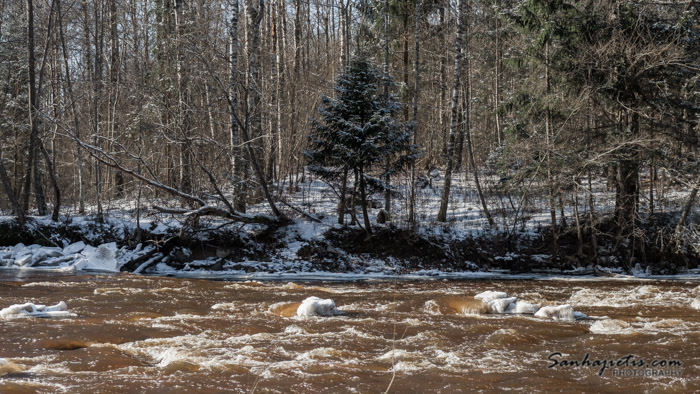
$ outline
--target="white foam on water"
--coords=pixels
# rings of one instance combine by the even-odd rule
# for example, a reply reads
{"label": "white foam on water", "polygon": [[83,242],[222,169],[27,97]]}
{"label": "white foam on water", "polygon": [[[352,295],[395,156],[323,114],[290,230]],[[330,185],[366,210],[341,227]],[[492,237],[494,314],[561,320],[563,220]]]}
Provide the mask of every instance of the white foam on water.
{"label": "white foam on water", "polygon": [[340,351],[334,348],[330,347],[320,347],[309,351],[304,352],[295,357],[295,360],[300,361],[305,361],[322,359],[333,358],[338,358],[342,356]]}
{"label": "white foam on water", "polygon": [[509,350],[490,349],[485,352],[480,354],[474,354],[470,362],[470,369],[476,369],[484,373],[496,373],[501,374],[505,371],[510,372],[520,371],[527,368],[531,368],[532,365],[536,365],[537,360],[531,360],[532,353],[529,358],[526,354],[517,353]]}
{"label": "white foam on water", "polygon": [[497,330],[493,332],[488,335],[488,339],[490,342],[494,342],[496,343],[501,342],[504,338],[511,337],[517,335],[517,331],[511,328],[503,328]]}
{"label": "white foam on water", "polygon": [[0,358],[0,377],[12,373],[16,373],[21,371],[21,368],[14,363],[4,358]]}
{"label": "white foam on water", "polygon": [[408,372],[425,371],[428,369],[432,369],[437,367],[434,364],[429,362],[426,360],[418,360],[416,361],[400,361],[394,364],[390,371],[403,372]]}
{"label": "white foam on water", "polygon": [[695,298],[691,303],[691,308],[695,309],[700,310],[700,298]]}
{"label": "white foam on water", "polygon": [[98,288],[94,289],[93,294],[96,295],[125,295],[138,294],[146,292],[146,290],[138,288],[121,287],[119,288]]}
{"label": "white foam on water", "polygon": [[284,332],[285,334],[294,335],[306,335],[310,334],[307,331],[300,327],[296,325],[290,325],[285,328]]}
{"label": "white foam on water", "polygon": [[632,334],[636,332],[630,323],[626,322],[622,320],[614,319],[608,319],[604,320],[600,320],[593,323],[589,328],[590,332],[597,334]]}
{"label": "white foam on water", "polygon": [[196,335],[185,335],[166,338],[151,338],[144,340],[114,346],[133,357],[144,358],[158,368],[167,368],[172,365],[176,367],[189,364],[198,369],[202,368],[209,369],[221,368],[230,365],[237,365],[247,367],[264,364],[267,354],[256,349],[252,345],[238,346],[231,346],[227,340],[214,337],[212,332],[206,331]]}
{"label": "white foam on water", "polygon": [[79,283],[71,282],[57,281],[55,282],[32,282],[21,285],[21,287],[69,287],[73,288],[81,284]]}
{"label": "white foam on water", "polygon": [[16,304],[0,310],[0,319],[9,319],[17,317],[30,317],[53,318],[61,318],[76,317],[76,313],[69,312],[66,304],[63,300],[53,306],[39,305],[32,303]]}
{"label": "white foam on water", "polygon": [[442,315],[439,304],[434,300],[433,301],[432,299],[425,302],[423,309],[425,312],[431,315]]}
{"label": "white foam on water", "polygon": [[240,308],[240,304],[236,302],[231,302],[227,303],[219,303],[212,305],[211,309],[213,310],[234,311],[238,311]]}
{"label": "white foam on water", "polygon": [[689,331],[689,327],[684,321],[677,319],[661,319],[661,320],[649,322],[645,322],[643,325],[642,330],[645,331],[663,333],[673,333],[677,334],[684,333]]}
{"label": "white foam on water", "polygon": [[297,316],[303,317],[318,316],[325,317],[341,315],[344,312],[336,308],[335,302],[331,299],[323,299],[314,296],[304,299],[297,310]]}
{"label": "white foam on water", "polygon": [[419,344],[422,346],[434,346],[440,344],[446,339],[434,331],[421,331],[415,335],[407,336],[403,338],[398,340],[398,342],[414,346]]}
{"label": "white foam on water", "polygon": [[74,373],[67,367],[67,363],[50,364],[44,363],[43,364],[39,364],[32,367],[25,372],[41,375],[69,375]]}
{"label": "white foam on water", "polygon": [[660,287],[652,285],[643,285],[629,289],[625,288],[616,290],[606,290],[587,288],[579,289],[573,293],[567,302],[571,304],[577,304],[599,307],[628,308],[641,305],[648,306],[666,306],[670,303],[690,303],[690,295],[687,291],[669,290],[665,290]]}
{"label": "white foam on water", "polygon": [[420,326],[424,324],[422,321],[416,318],[406,318],[400,322],[401,324],[411,326]]}
{"label": "white foam on water", "polygon": [[574,310],[572,306],[567,304],[568,305],[550,306],[546,306],[539,309],[533,316],[537,317],[554,320],[555,321],[564,321],[571,322],[575,321]]}
{"label": "white foam on water", "polygon": [[381,361],[390,361],[395,360],[393,361],[404,360],[419,360],[425,358],[425,357],[422,353],[416,352],[407,351],[402,349],[393,349],[375,358],[376,360]]}

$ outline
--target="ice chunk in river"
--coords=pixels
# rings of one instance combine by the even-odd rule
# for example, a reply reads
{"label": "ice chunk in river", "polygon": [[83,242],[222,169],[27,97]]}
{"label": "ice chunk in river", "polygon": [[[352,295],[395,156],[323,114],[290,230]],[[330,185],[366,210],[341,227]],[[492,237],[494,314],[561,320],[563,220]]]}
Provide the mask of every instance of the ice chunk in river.
{"label": "ice chunk in river", "polygon": [[70,255],[81,252],[82,251],[86,248],[86,244],[82,241],[78,241],[78,242],[71,244],[67,246],[63,249],[63,253],[66,255]]}
{"label": "ice chunk in river", "polygon": [[512,304],[516,303],[517,297],[510,297],[508,298],[499,298],[488,301],[487,303],[489,307],[493,313],[504,313],[510,306]]}
{"label": "ice chunk in river", "polygon": [[63,300],[57,304],[52,306],[38,305],[32,303],[18,304],[13,305],[4,309],[0,310],[0,319],[6,319],[14,317],[73,317],[77,316],[76,314],[69,312],[65,302]]}
{"label": "ice chunk in river", "polygon": [[546,306],[539,309],[535,314],[536,317],[545,318],[551,319],[557,321],[575,321],[574,310],[571,305],[560,305],[558,306]]}
{"label": "ice chunk in river", "polygon": [[488,303],[493,300],[506,298],[508,297],[507,293],[503,292],[491,291],[486,291],[481,293],[474,296],[475,299],[477,299],[481,300],[486,303]]}
{"label": "ice chunk in river", "polygon": [[533,314],[537,312],[539,308],[539,305],[535,305],[527,302],[521,301],[517,301],[510,304],[505,311],[505,313],[524,314]]}
{"label": "ice chunk in river", "polygon": [[331,316],[343,314],[343,311],[339,310],[332,299],[323,299],[313,296],[305,299],[297,309],[297,316]]}
{"label": "ice chunk in river", "polygon": [[116,259],[117,249],[117,244],[113,242],[111,243],[101,245],[96,248],[91,246],[86,246],[82,252],[82,257],[79,258],[74,265],[77,270],[91,270],[112,271],[114,272],[119,271],[120,265]]}
{"label": "ice chunk in river", "polygon": [[474,296],[475,299],[478,299],[487,304],[492,313],[534,314],[540,306],[521,301],[517,301],[517,297],[508,297],[508,294],[504,292],[492,291],[486,291]]}

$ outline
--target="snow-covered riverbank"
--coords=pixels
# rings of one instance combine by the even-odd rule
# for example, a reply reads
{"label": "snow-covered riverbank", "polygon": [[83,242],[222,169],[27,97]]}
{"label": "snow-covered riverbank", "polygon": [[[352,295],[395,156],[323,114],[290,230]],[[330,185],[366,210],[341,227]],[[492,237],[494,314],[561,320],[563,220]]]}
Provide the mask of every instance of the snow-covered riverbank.
{"label": "snow-covered riverbank", "polygon": [[546,252],[547,238],[528,237],[512,240],[495,233],[460,238],[451,233],[439,234],[422,234],[390,227],[380,228],[370,237],[358,229],[298,219],[279,227],[251,226],[244,231],[216,230],[186,233],[177,223],[150,223],[137,238],[133,221],[112,219],[101,225],[87,218],[67,219],[56,224],[44,218],[34,218],[25,229],[18,229],[10,218],[0,221],[0,229],[5,240],[14,238],[19,242],[0,248],[0,267],[13,269],[32,270],[133,272],[143,274],[236,279],[295,279],[346,280],[404,278],[408,279],[535,278],[564,275],[580,277],[600,276],[626,278],[696,277],[699,273],[697,260],[681,268],[641,261],[631,268],[616,264],[615,256],[601,256],[599,264],[565,254],[555,257]]}
{"label": "snow-covered riverbank", "polygon": [[[47,217],[31,216],[25,227],[20,227],[12,217],[0,215],[0,267],[28,269],[125,271],[146,274],[213,277],[250,277],[275,279],[281,277],[375,278],[412,277],[466,278],[525,274],[615,276],[696,275],[700,262],[700,229],[697,225],[698,212],[692,213],[681,237],[674,233],[677,216],[687,192],[669,192],[657,204],[666,211],[655,213],[655,219],[638,223],[639,236],[635,239],[619,238],[610,219],[612,197],[600,181],[594,184],[597,206],[596,249],[591,239],[585,204],[581,202],[579,208],[582,237],[579,241],[574,210],[569,207],[563,211],[568,227],[559,227],[556,243],[548,226],[547,205],[531,201],[527,213],[503,204],[494,225],[490,226],[483,216],[469,180],[461,175],[455,178],[454,191],[465,198],[452,200],[447,224],[429,220],[439,205],[440,177],[418,190],[416,197],[416,227],[409,224],[404,200],[394,198],[391,222],[384,225],[375,221],[378,208],[372,211],[373,234],[369,235],[357,225],[337,225],[337,198],[327,184],[313,180],[300,184],[296,192],[285,195],[288,221],[265,224],[243,223],[205,217],[192,221],[182,216],[144,209],[148,205],[176,205],[177,201],[116,201],[106,212],[103,224],[96,221],[92,207],[85,216],[70,215],[53,222]],[[247,208],[251,215],[268,215],[264,202]],[[499,206],[499,195],[490,195],[489,205]],[[499,181],[485,177],[491,184]]]}

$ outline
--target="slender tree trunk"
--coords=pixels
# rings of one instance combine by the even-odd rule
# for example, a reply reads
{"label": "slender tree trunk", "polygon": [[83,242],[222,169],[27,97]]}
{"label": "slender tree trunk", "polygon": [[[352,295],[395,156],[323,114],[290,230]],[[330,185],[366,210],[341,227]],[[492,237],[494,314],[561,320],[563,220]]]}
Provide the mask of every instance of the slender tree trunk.
{"label": "slender tree trunk", "polygon": [[685,205],[680,218],[676,226],[675,231],[676,235],[680,233],[684,225],[690,211],[693,205],[695,199],[698,193],[698,186],[694,186],[692,190]]}
{"label": "slender tree trunk", "polygon": [[188,141],[190,138],[190,116],[188,106],[189,98],[189,71],[186,62],[185,50],[187,38],[189,31],[187,27],[188,21],[188,12],[183,4],[184,0],[174,0],[174,6],[175,33],[176,45],[176,68],[178,99],[177,121],[177,128],[179,131],[178,139],[181,140],[179,144],[180,166],[179,181],[180,189],[185,193],[189,194],[192,190],[192,174],[190,145]]}
{"label": "slender tree trunk", "polygon": [[[472,73],[471,62],[467,56],[465,60],[467,68],[467,75],[466,86],[464,90],[465,94],[464,105],[464,129],[465,127],[464,138],[466,141],[469,165],[473,173],[475,184],[484,214],[490,226],[494,226],[494,221],[488,208],[480,183],[477,166],[475,162],[471,131],[471,110],[472,84],[471,77]],[[465,42],[466,53],[470,53],[469,45],[470,43],[470,30],[467,23]]]}
{"label": "slender tree trunk", "polygon": [[57,178],[51,158],[43,145],[41,139],[37,139],[38,147],[42,155],[47,166],[51,181],[54,192],[55,201],[54,206],[52,213],[52,221],[58,221],[59,217],[61,202],[61,194],[60,189]]}
{"label": "slender tree trunk", "polygon": [[[494,226],[494,221],[490,213],[480,183],[477,166],[475,162],[473,145],[471,135],[471,82],[470,78],[467,78],[467,86],[465,90],[465,111],[464,116],[465,130],[464,137],[466,141],[469,165],[472,171],[477,191],[482,207],[485,216],[490,226]],[[471,75],[471,63],[467,60],[467,65],[468,69],[467,74]],[[467,51],[469,51],[469,39],[467,35],[466,44]]]}
{"label": "slender tree trunk", "polygon": [[364,172],[362,168],[360,168],[359,173],[360,191],[362,208],[365,230],[367,234],[371,234],[372,232],[370,220],[369,218],[367,206],[366,187],[364,176]]}
{"label": "slender tree trunk", "polygon": [[[413,119],[413,130],[412,143],[415,145],[417,141],[417,136],[419,128],[418,117],[418,105],[420,81],[420,74],[419,69],[420,65],[419,56],[419,42],[419,10],[420,0],[414,0],[414,13],[415,17],[414,24],[415,48],[414,65]],[[415,216],[416,188],[416,162],[411,162],[410,183],[409,212],[408,219],[414,229],[415,228],[416,220]]]}
{"label": "slender tree trunk", "polygon": [[[72,82],[68,59],[67,47],[65,37],[63,25],[63,18],[61,6],[61,0],[56,0],[58,19],[59,36],[63,61],[63,65],[65,72],[65,78],[64,91],[68,98],[73,121],[74,128],[73,132],[77,140],[81,139],[80,125],[78,113],[76,108]],[[78,214],[85,214],[85,177],[83,163],[83,153],[80,144],[76,142],[76,162],[78,174],[78,185],[79,205]]]}
{"label": "slender tree trunk", "polygon": [[[635,148],[628,148],[621,156],[618,164],[617,177],[616,221],[618,228],[618,235],[622,237],[628,237],[633,234],[637,219],[638,171],[638,155]],[[633,142],[639,135],[639,114],[634,112],[630,115],[626,115],[624,119],[628,119],[625,123],[626,133]]]}
{"label": "slender tree trunk", "polygon": [[[592,184],[592,171],[589,163],[587,164],[588,192],[589,218],[588,216],[591,241],[591,245],[593,261],[598,265],[598,255],[597,232],[595,224],[595,211]],[[592,114],[590,90],[587,99],[586,130],[586,160],[589,160],[591,147],[591,120]],[[590,81],[590,68],[588,71],[588,78]]]}
{"label": "slender tree trunk", "polygon": [[263,172],[253,145],[250,138],[251,134],[256,135],[253,126],[260,127],[260,115],[258,107],[259,101],[258,89],[260,85],[258,80],[260,23],[264,14],[264,0],[248,0],[246,8],[249,20],[250,46],[249,45],[248,96],[247,109],[245,118],[245,122],[243,130],[243,142],[247,148],[249,161],[251,165],[265,197],[272,212],[278,218],[282,217],[281,213],[277,208],[272,198]]}
{"label": "slender tree trunk", "polygon": [[[389,36],[388,32],[389,18],[389,0],[384,0],[384,13],[383,17],[384,21],[384,41],[383,45],[384,53],[383,78],[384,76],[384,99],[387,100],[389,96]],[[391,178],[389,172],[391,165],[391,158],[387,157],[385,164],[386,175],[384,180],[386,188],[384,197],[385,199],[385,204],[384,208],[389,214],[391,211]],[[406,52],[404,56],[405,63],[403,67],[407,67],[407,39],[406,37],[405,50]],[[405,79],[407,79],[408,71],[405,69]],[[387,221],[389,221],[392,215],[388,215]],[[405,32],[405,37],[407,36],[407,32]],[[407,15],[404,20],[407,20]],[[405,106],[406,110],[407,112],[407,106]]]}
{"label": "slender tree trunk", "polygon": [[457,132],[457,116],[460,82],[460,77],[462,69],[462,49],[464,38],[464,18],[466,13],[465,0],[459,0],[459,5],[457,17],[457,32],[455,42],[455,54],[454,77],[452,93],[451,114],[451,119],[446,160],[446,167],[444,179],[444,185],[441,197],[440,207],[438,212],[437,221],[442,222],[447,222],[447,212],[452,178],[455,137]]}
{"label": "slender tree trunk", "polygon": [[238,108],[238,86],[239,82],[238,73],[238,67],[239,43],[238,36],[239,14],[238,0],[230,0],[229,49],[229,85],[228,89],[229,103],[229,128],[231,164],[232,170],[233,196],[233,204],[236,210],[244,213],[246,210],[246,198],[244,186],[245,181],[244,176],[245,172],[244,167],[242,148],[237,114]]}
{"label": "slender tree trunk", "polygon": [[[110,104],[108,110],[108,118],[110,122],[110,132],[112,140],[116,141],[119,128],[116,111],[119,92],[119,70],[121,62],[119,52],[119,40],[117,24],[117,0],[110,0],[109,4],[110,30],[110,66],[109,70],[110,76]],[[122,172],[119,170],[114,171],[115,193],[116,198],[124,198],[124,180]]]}
{"label": "slender tree trunk", "polygon": [[[440,135],[437,139],[441,138],[442,142],[440,146],[440,152],[443,158],[447,158],[447,146],[449,138],[449,130],[446,126],[445,111],[447,96],[447,53],[444,53],[440,58],[440,90],[438,110]],[[446,29],[447,31],[447,22],[445,16],[447,6],[446,2],[439,7],[439,21],[441,41],[445,49],[448,47]]]}
{"label": "slender tree trunk", "polygon": [[[501,55],[501,41],[500,22],[500,18],[498,14],[496,14],[495,21],[495,32],[496,38],[495,55],[495,71],[494,94],[494,107],[497,143],[500,146],[505,143],[501,122],[501,117],[499,112],[500,102],[501,68],[502,64]],[[496,0],[496,13],[500,12],[500,0]]]}
{"label": "slender tree trunk", "polygon": [[[650,159],[649,170],[650,175],[649,184],[649,219],[653,222],[654,212],[654,187],[656,179],[656,171],[654,158],[653,154]],[[652,118],[650,125],[649,132],[651,141],[655,140],[654,139],[654,122]]]}
{"label": "slender tree trunk", "polygon": [[28,79],[27,83],[28,93],[28,108],[30,132],[29,139],[27,157],[27,170],[26,174],[23,198],[23,211],[27,212],[29,205],[29,201],[31,193],[31,181],[33,180],[35,198],[39,215],[45,215],[47,210],[42,188],[39,168],[38,167],[38,151],[37,147],[38,133],[37,116],[36,111],[38,107],[38,99],[36,89],[36,65],[34,35],[34,9],[32,0],[26,0],[27,40],[27,56]]}
{"label": "slender tree trunk", "polygon": [[[548,103],[545,112],[545,146],[546,144],[545,154],[546,168],[549,197],[549,205],[554,246],[554,250],[557,250],[558,227],[557,226],[556,213],[555,190],[551,162],[552,138],[551,127],[551,111]],[[550,75],[550,69],[549,65],[550,59],[549,55],[550,48],[549,43],[545,43],[545,81],[546,87],[545,94],[548,100],[551,92]]]}
{"label": "slender tree trunk", "polygon": [[577,233],[577,257],[580,258],[583,256],[583,237],[582,228],[580,222],[579,212],[578,205],[578,194],[579,190],[578,185],[578,180],[574,178],[574,186],[572,204],[573,202],[575,221]]}
{"label": "slender tree trunk", "polygon": [[[92,125],[92,144],[99,147],[101,128],[101,121],[100,108],[102,89],[102,45],[103,35],[101,29],[99,3],[95,3],[93,11],[94,34],[91,34],[90,27],[91,20],[88,7],[87,0],[82,0],[81,5],[83,16],[83,27],[85,58],[87,63],[87,68],[90,72],[91,76],[92,88],[90,93],[91,97],[90,113]],[[95,172],[94,170],[97,211],[97,219],[98,223],[103,223],[102,190],[101,163],[95,159]],[[94,42],[90,40],[94,38]],[[92,50],[94,47],[94,55]]]}
{"label": "slender tree trunk", "polygon": [[343,170],[343,175],[341,181],[341,189],[340,198],[337,209],[338,217],[338,224],[344,225],[344,220],[346,209],[346,198],[348,171],[347,165]]}
{"label": "slender tree trunk", "polygon": [[12,187],[11,182],[7,174],[4,164],[2,156],[2,151],[0,151],[0,181],[2,182],[3,188],[7,197],[10,202],[12,209],[14,213],[17,217],[17,219],[21,226],[24,226],[25,222],[25,214],[19,201],[15,195]]}

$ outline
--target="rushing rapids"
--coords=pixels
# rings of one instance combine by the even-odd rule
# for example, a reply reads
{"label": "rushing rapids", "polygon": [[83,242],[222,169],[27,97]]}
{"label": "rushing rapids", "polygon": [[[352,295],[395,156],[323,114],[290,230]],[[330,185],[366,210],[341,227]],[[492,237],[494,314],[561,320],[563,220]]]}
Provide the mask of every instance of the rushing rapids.
{"label": "rushing rapids", "polygon": [[[393,392],[471,392],[477,390],[550,390],[591,391],[603,386],[612,391],[635,391],[691,392],[700,390],[700,314],[697,309],[700,287],[698,281],[580,280],[529,280],[309,282],[234,282],[127,275],[90,275],[0,270],[0,309],[30,303],[41,306],[66,302],[66,314],[43,318],[32,316],[32,307],[0,319],[0,392],[149,392],[193,391],[204,392],[382,392],[389,388]],[[542,316],[555,311],[568,318],[561,320]]]}

